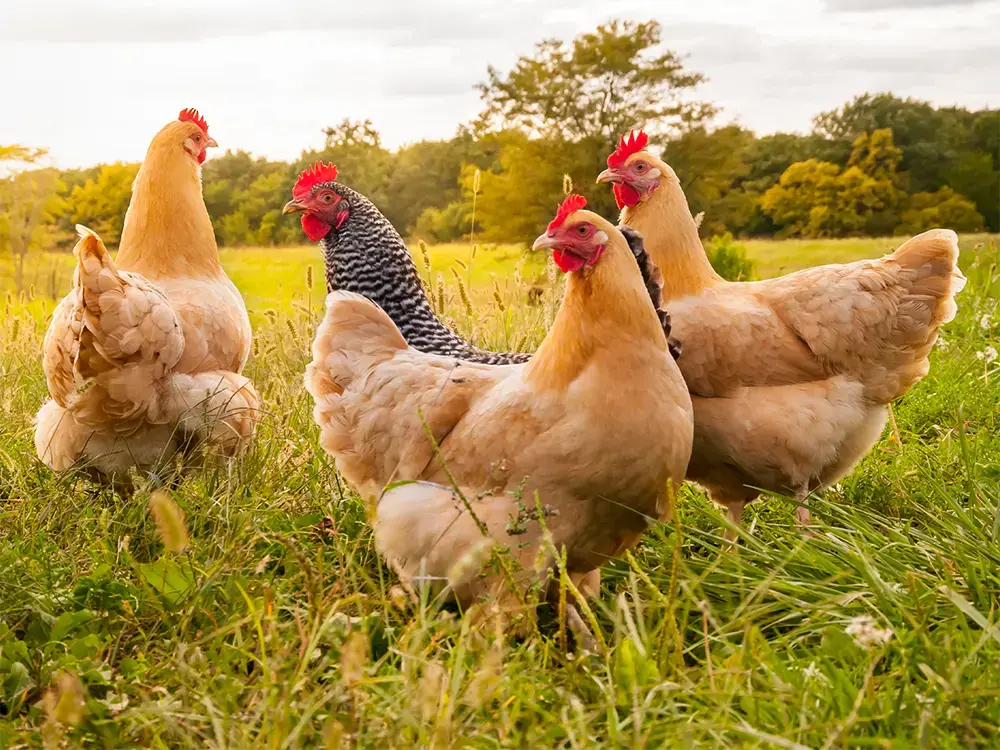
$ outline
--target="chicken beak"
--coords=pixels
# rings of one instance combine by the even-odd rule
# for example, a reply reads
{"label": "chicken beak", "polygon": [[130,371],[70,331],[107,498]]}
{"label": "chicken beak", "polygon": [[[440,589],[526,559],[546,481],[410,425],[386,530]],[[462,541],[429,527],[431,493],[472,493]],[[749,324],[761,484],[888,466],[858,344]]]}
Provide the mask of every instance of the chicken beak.
{"label": "chicken beak", "polygon": [[285,204],[282,211],[282,215],[286,215],[296,213],[304,213],[307,211],[307,207],[303,203],[296,199],[294,199]]}
{"label": "chicken beak", "polygon": [[624,182],[624,179],[616,170],[608,168],[599,174],[596,180],[597,183],[607,183],[620,184]]}
{"label": "chicken beak", "polygon": [[218,143],[215,140],[215,139],[210,136],[209,136],[206,143],[206,147],[218,147]]}
{"label": "chicken beak", "polygon": [[558,242],[556,238],[551,237],[547,234],[541,234],[534,242],[532,248],[533,251],[544,250],[550,250],[557,246]]}

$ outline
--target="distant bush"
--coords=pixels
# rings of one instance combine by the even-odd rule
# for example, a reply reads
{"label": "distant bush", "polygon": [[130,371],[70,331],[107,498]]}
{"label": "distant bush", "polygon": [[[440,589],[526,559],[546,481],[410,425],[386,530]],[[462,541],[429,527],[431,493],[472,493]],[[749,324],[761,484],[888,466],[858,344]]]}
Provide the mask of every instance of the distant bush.
{"label": "distant bush", "polygon": [[745,281],[755,278],[755,270],[753,262],[747,257],[745,248],[742,244],[735,242],[731,233],[727,232],[721,235],[714,235],[707,243],[705,249],[711,265],[720,276],[729,281]]}
{"label": "distant bush", "polygon": [[429,242],[436,243],[446,243],[461,239],[470,230],[471,209],[465,202],[452,202],[442,209],[431,207],[425,208],[418,217],[413,231],[414,235]]}
{"label": "distant bush", "polygon": [[984,230],[984,218],[978,211],[972,201],[948,187],[943,187],[936,191],[918,193],[909,197],[901,218],[901,222],[895,229],[896,235],[906,235],[915,234],[937,227],[952,229],[957,232],[980,232]]}

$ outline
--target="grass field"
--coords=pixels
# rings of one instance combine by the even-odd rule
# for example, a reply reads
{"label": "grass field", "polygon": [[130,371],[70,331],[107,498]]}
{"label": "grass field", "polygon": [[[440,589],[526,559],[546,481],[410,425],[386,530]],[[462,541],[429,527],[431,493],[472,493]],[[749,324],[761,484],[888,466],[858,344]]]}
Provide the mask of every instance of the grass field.
{"label": "grass field", "polygon": [[[148,510],[152,479],[127,498],[44,468],[33,455],[31,418],[47,394],[40,364],[46,271],[40,264],[33,299],[0,301],[0,747],[175,748],[505,747],[738,748],[995,748],[1000,743],[1000,362],[978,358],[1000,335],[1000,249],[982,237],[962,238],[968,285],[932,359],[931,374],[894,405],[895,424],[849,477],[811,504],[818,533],[806,540],[796,532],[791,504],[775,498],[754,505],[744,516],[749,533],[736,553],[723,549],[721,516],[696,488],[684,487],[674,523],[652,528],[630,557],[606,567],[600,600],[592,603],[606,649],[567,657],[556,624],[529,638],[473,629],[467,619],[432,604],[406,605],[393,593],[394,577],[374,552],[362,502],[337,478],[331,459],[320,449],[302,379],[322,283],[317,249],[225,251],[225,263],[256,313],[258,347],[246,371],[269,409],[252,449],[231,466],[194,470],[171,494],[186,516],[187,548],[171,553]],[[450,270],[455,258],[468,262],[468,246],[434,248],[434,267],[448,279],[444,313],[460,329],[487,346],[532,348],[542,337],[556,299],[543,263],[530,260],[514,275],[519,250],[475,259],[469,311]],[[880,255],[893,241],[747,244],[762,276],[819,262]],[[500,303],[492,299],[491,272],[498,276]],[[528,288],[537,284],[543,295],[528,305]],[[315,267],[314,289],[306,289],[307,265]]]}

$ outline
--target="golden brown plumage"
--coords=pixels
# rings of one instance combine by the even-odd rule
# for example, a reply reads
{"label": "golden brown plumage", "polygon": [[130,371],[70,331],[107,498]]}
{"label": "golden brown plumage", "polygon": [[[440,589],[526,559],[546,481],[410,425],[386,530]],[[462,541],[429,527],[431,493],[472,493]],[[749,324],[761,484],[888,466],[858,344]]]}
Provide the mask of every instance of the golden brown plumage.
{"label": "golden brown plumage", "polygon": [[66,469],[81,460],[106,479],[134,467],[152,467],[170,457],[184,442],[203,440],[223,455],[234,455],[253,434],[259,402],[250,382],[240,374],[249,353],[252,334],[242,297],[220,267],[213,231],[201,193],[200,162],[213,142],[200,122],[179,120],[168,124],[154,138],[138,174],[125,223],[117,264],[94,233],[80,227],[81,239],[75,250],[78,262],[73,289],[56,309],[44,342],[44,368],[51,398],[38,413],[35,441],[40,458],[55,469]]}
{"label": "golden brown plumage", "polygon": [[599,179],[627,187],[621,220],[642,233],[651,257],[664,273],[664,300],[683,350],[678,363],[692,394],[695,414],[695,441],[688,477],[707,487],[713,499],[729,508],[731,520],[738,521],[745,503],[759,495],[754,487],[797,496],[799,521],[808,523],[807,492],[831,484],[849,471],[879,437],[887,417],[886,404],[900,396],[928,372],[928,357],[940,326],[952,319],[956,311],[954,298],[966,281],[957,266],[957,236],[949,230],[932,230],[911,239],[884,259],[816,267],[767,281],[734,283],[723,280],[710,266],[676,175],[666,163],[640,150],[602,174]]}
{"label": "golden brown plumage", "polygon": [[[633,545],[651,520],[670,516],[670,483],[681,481],[691,449],[691,403],[634,259],[620,232],[596,215],[580,209],[538,243],[559,243],[561,234],[589,224],[594,243],[607,236],[602,254],[569,273],[565,299],[551,330],[528,364],[499,366],[471,364],[411,350],[386,314],[365,298],[341,291],[329,295],[327,314],[316,335],[305,383],[316,401],[315,418],[321,429],[323,447],[336,458],[338,469],[366,498],[376,500],[375,538],[378,548],[403,575],[447,576],[450,566],[482,544],[483,534],[451,488],[424,429],[424,421],[440,447],[440,455],[494,541],[509,547],[531,578],[542,532],[538,521],[529,521],[524,536],[509,536],[506,524],[518,515],[516,491],[530,509],[536,490],[543,504],[558,513],[546,519],[556,549],[565,547],[570,574],[580,578]],[[469,576],[454,582],[457,598],[467,603],[497,583]],[[387,483],[420,480],[384,492]]]}

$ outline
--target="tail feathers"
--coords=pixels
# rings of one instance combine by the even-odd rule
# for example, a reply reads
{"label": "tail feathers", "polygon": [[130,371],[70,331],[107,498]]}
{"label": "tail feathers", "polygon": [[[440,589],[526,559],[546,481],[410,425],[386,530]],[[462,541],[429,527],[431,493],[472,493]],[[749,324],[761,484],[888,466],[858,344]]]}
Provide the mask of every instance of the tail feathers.
{"label": "tail feathers", "polygon": [[966,279],[958,267],[959,247],[956,233],[946,229],[934,229],[913,237],[898,248],[887,260],[904,271],[898,278],[905,291],[898,301],[891,330],[882,348],[881,363],[885,369],[885,377],[870,380],[867,396],[878,401],[889,401],[903,394],[930,371],[928,357],[938,335],[939,328],[954,318],[957,312],[956,295],[965,287]]}
{"label": "tail feathers", "polygon": [[958,266],[959,250],[957,233],[947,229],[934,229],[913,237],[902,245],[889,257],[904,268],[916,270],[916,276],[910,287],[910,293],[915,296],[929,298],[935,302],[931,325],[936,327],[951,321],[957,313],[955,297],[964,287],[967,281]]}
{"label": "tail feathers", "polygon": [[75,283],[83,308],[78,350],[73,367],[80,382],[94,381],[97,387],[90,396],[77,398],[78,418],[85,422],[105,423],[109,420],[127,421],[137,417],[158,422],[163,418],[159,402],[168,376],[183,354],[184,340],[180,321],[166,296],[142,276],[118,271],[98,234],[78,225],[79,240],[74,250],[77,260]]}
{"label": "tail feathers", "polygon": [[313,344],[313,360],[307,369],[306,378],[307,389],[317,400],[330,395],[340,395],[354,378],[364,376],[375,365],[390,358],[397,352],[408,348],[406,341],[390,318],[382,309],[365,297],[350,292],[339,291],[328,294],[326,315],[318,329]]}

